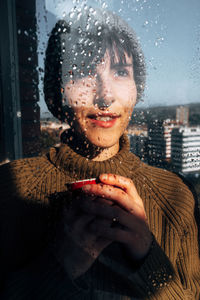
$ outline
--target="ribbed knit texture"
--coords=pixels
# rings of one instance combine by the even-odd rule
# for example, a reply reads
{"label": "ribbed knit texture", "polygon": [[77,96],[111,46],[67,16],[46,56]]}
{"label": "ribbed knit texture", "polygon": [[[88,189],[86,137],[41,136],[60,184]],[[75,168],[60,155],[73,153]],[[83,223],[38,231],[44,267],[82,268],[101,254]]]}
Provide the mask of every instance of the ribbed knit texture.
{"label": "ribbed knit texture", "polygon": [[[45,156],[14,161],[0,167],[0,185],[1,189],[0,212],[0,240],[1,248],[0,257],[2,282],[1,287],[0,299],[5,300],[11,299],[16,300],[28,299],[37,300],[85,299],[89,300],[106,299],[124,300],[133,299],[200,299],[200,265],[197,238],[197,228],[194,218],[194,200],[190,191],[177,176],[167,171],[149,166],[141,162],[136,156],[129,152],[129,145],[127,137],[123,136],[121,140],[121,148],[117,155],[105,161],[95,162],[87,159],[76,153],[67,145],[63,144],[58,148],[51,148],[49,154]],[[149,226],[154,238],[150,252],[140,266],[135,266],[131,260],[127,257],[120,244],[114,243],[105,249],[88,272],[80,278],[73,282],[68,278],[64,269],[57,261],[49,245],[49,240],[53,239],[52,224],[56,224],[60,209],[62,209],[62,198],[67,199],[66,184],[75,180],[96,177],[103,172],[118,174],[132,179],[144,203],[147,215]],[[53,215],[54,206],[51,201],[52,196],[57,200],[58,214],[55,210]],[[63,198],[58,196],[64,194]]]}

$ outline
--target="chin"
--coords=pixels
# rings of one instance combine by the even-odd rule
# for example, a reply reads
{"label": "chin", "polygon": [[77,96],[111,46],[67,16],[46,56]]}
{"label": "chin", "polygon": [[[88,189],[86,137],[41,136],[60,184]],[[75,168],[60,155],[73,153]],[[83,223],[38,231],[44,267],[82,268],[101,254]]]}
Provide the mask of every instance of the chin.
{"label": "chin", "polygon": [[101,137],[103,138],[99,137],[98,139],[91,138],[91,140],[88,136],[87,138],[90,142],[92,144],[96,146],[97,147],[104,149],[110,148],[119,143],[119,138],[121,137],[113,139],[112,139],[108,137],[109,138]]}

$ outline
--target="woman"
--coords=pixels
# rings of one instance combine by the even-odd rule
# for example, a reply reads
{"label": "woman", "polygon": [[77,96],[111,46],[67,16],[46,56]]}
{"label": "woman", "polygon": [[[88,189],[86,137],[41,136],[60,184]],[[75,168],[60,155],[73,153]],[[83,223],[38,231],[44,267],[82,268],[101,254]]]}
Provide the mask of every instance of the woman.
{"label": "woman", "polygon": [[[136,103],[141,97],[144,88],[145,78],[144,58],[134,33],[119,17],[108,12],[90,9],[82,13],[78,11],[70,18],[57,23],[50,36],[46,53],[44,91],[47,104],[51,112],[59,119],[69,123],[70,129],[61,136],[61,146],[52,148],[46,156],[15,161],[1,167],[1,172],[9,179],[2,187],[3,198],[4,202],[1,220],[3,227],[1,238],[3,246],[1,257],[5,277],[1,299],[200,299],[200,270],[197,237],[197,227],[193,216],[194,202],[192,194],[179,178],[172,173],[145,165],[136,156],[129,152],[129,145],[125,131]],[[70,184],[78,180],[96,178],[96,184],[85,185],[76,191],[71,191]],[[9,228],[7,236],[3,233]]]}

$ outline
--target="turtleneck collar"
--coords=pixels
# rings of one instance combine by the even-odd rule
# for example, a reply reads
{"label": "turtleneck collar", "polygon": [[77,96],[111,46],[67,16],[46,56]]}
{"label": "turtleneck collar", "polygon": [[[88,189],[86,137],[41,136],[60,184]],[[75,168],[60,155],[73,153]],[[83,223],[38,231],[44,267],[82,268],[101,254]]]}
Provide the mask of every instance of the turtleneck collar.
{"label": "turtleneck collar", "polygon": [[[60,169],[64,172],[70,173],[71,180],[78,179],[76,180],[97,177],[102,173],[112,173],[122,175],[120,176],[132,177],[134,170],[139,166],[140,160],[136,156],[129,152],[130,147],[128,137],[124,134],[120,139],[120,149],[118,153],[114,156],[106,160],[102,161],[94,161],[84,157],[76,151],[74,145],[78,145],[77,140],[75,143],[71,143],[71,140],[66,143],[66,139],[64,139],[65,143],[61,143],[60,147],[55,147],[50,149],[49,156],[50,161],[59,169]],[[78,147],[81,147],[80,143]]]}

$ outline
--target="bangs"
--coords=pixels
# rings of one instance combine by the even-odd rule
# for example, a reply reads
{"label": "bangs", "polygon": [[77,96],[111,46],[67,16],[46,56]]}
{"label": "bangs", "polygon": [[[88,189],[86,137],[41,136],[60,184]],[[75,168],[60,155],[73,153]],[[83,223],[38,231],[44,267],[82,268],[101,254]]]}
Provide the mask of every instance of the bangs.
{"label": "bangs", "polygon": [[126,58],[126,53],[128,57],[132,57],[130,40],[123,34],[116,33],[114,30],[111,32],[107,33],[104,39],[104,55],[107,50],[108,52],[110,57],[111,65],[113,65],[116,63],[125,64],[127,63]]}
{"label": "bangs", "polygon": [[[102,28],[101,35],[94,35],[92,34],[87,36],[86,40],[83,39],[81,43],[77,43],[75,51],[70,53],[63,61],[62,79],[64,84],[71,79],[75,80],[86,76],[95,74],[96,69],[97,65],[101,63],[107,50],[110,57],[111,65],[114,65],[115,63],[126,64],[126,56],[132,56],[130,39],[126,35],[122,33],[117,33],[115,29],[109,30],[106,28]],[[76,68],[73,66],[76,60]],[[76,56],[74,58],[74,52]],[[73,61],[70,63],[68,62]]]}

